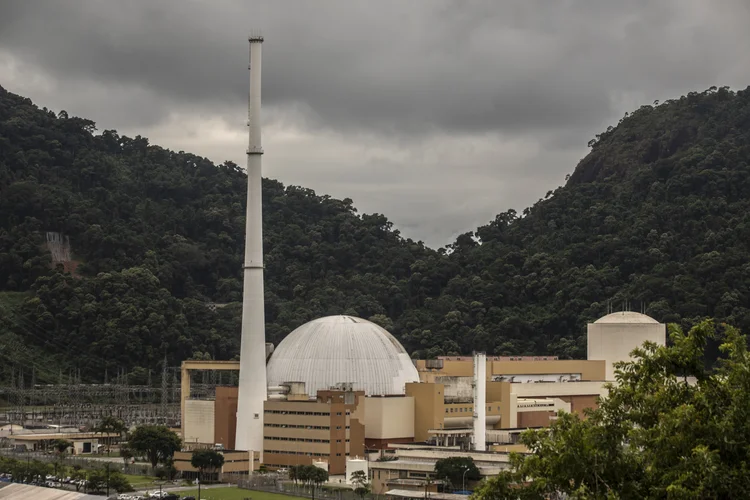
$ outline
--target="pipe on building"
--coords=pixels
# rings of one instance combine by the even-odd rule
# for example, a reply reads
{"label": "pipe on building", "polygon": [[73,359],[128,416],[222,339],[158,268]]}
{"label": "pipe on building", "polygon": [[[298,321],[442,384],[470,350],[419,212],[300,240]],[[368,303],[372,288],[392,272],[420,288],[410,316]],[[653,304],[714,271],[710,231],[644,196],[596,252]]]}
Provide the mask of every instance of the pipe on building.
{"label": "pipe on building", "polygon": [[486,357],[486,353],[474,353],[474,379],[473,384],[474,388],[473,423],[474,430],[473,434],[474,448],[475,451],[485,451],[486,447]]}

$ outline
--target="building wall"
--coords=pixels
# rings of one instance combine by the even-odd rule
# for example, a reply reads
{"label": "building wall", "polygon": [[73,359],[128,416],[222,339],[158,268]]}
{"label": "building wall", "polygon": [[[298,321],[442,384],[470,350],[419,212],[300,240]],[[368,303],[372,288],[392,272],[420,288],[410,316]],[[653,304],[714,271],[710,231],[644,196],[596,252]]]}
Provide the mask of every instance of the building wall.
{"label": "building wall", "polygon": [[[533,361],[525,360],[511,361],[507,360],[487,361],[487,376],[490,381],[493,375],[574,374],[580,374],[582,380],[591,380],[598,381],[605,380],[606,371],[604,362],[590,357],[588,360],[537,360]],[[426,360],[417,360],[416,365],[422,382],[438,382],[438,377],[448,376],[453,377],[473,377],[473,362],[470,358],[466,360],[443,360],[443,369],[426,369]]]}
{"label": "building wall", "polygon": [[327,461],[330,474],[344,474],[346,469],[346,457],[351,456],[364,456],[365,426],[359,419],[358,405],[365,402],[364,392],[350,393],[339,391],[319,391],[317,401],[266,401],[265,406],[264,439],[264,461],[270,468],[287,467],[294,465],[308,465],[315,461]]}
{"label": "building wall", "polygon": [[185,414],[183,417],[184,442],[189,443],[215,444],[214,435],[215,422],[214,415],[214,401],[206,400],[188,400],[185,401]]}
{"label": "building wall", "polygon": [[588,325],[587,338],[588,360],[603,360],[605,364],[605,380],[612,381],[615,376],[613,363],[620,361],[630,361],[630,352],[637,347],[641,346],[645,341],[650,341],[660,345],[665,345],[666,339],[666,325],[655,323],[593,323]]}
{"label": "building wall", "polygon": [[550,418],[554,416],[554,412],[544,411],[535,411],[531,412],[519,412],[517,418],[518,428],[537,427],[548,427],[551,421]]}
{"label": "building wall", "polygon": [[598,408],[598,396],[594,395],[581,395],[577,396],[562,396],[559,398],[571,404],[571,413],[577,413],[583,416],[583,411],[588,408],[593,409]]}
{"label": "building wall", "polygon": [[431,429],[443,429],[443,421],[445,413],[444,392],[444,388],[443,384],[408,383],[406,386],[406,395],[414,398],[414,439],[419,442],[426,441],[431,435],[427,432]]}
{"label": "building wall", "polygon": [[224,387],[220,386],[216,388],[215,411],[215,419],[214,436],[215,442],[223,445],[225,449],[235,449],[236,420],[238,387]]}
{"label": "building wall", "polygon": [[402,397],[371,397],[365,398],[364,424],[365,428],[365,438],[369,440],[401,440],[405,439],[414,440],[414,420],[415,416],[414,403],[414,398],[409,396]]}

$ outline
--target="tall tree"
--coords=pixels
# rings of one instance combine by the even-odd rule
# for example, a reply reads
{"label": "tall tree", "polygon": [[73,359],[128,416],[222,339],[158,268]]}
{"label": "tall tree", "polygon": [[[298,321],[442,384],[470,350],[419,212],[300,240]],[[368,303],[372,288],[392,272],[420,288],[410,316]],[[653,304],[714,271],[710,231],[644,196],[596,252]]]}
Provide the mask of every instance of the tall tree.
{"label": "tall tree", "polygon": [[[750,488],[750,424],[747,417],[750,407],[750,357],[747,350],[747,339],[733,327],[707,320],[696,325],[686,334],[676,325],[669,325],[671,346],[659,346],[649,343],[634,351],[634,361],[618,364],[616,382],[598,409],[589,412],[586,420],[564,413],[546,430],[533,430],[523,433],[522,440],[531,453],[526,456],[513,456],[513,470],[487,482],[476,494],[477,499],[516,498],[521,492],[529,498],[543,498],[550,495],[567,495],[571,498],[592,498],[653,499],[672,498],[729,499]],[[706,368],[705,357],[708,342],[719,340],[722,357],[714,368]]]}
{"label": "tall tree", "polygon": [[175,452],[180,450],[182,443],[180,438],[175,433],[165,426],[146,425],[138,427],[131,433],[128,443],[131,449],[147,457],[152,466],[156,467],[160,462],[165,464],[173,458]]}
{"label": "tall tree", "polygon": [[434,468],[436,478],[446,481],[452,488],[456,489],[460,487],[463,489],[466,480],[470,480],[475,481],[480,479],[480,474],[479,470],[471,457],[449,457],[436,461]]}
{"label": "tall tree", "polygon": [[221,469],[225,461],[225,458],[223,454],[215,450],[209,449],[200,449],[192,451],[191,461],[191,465],[199,471],[199,479],[202,480],[206,471],[213,473]]}

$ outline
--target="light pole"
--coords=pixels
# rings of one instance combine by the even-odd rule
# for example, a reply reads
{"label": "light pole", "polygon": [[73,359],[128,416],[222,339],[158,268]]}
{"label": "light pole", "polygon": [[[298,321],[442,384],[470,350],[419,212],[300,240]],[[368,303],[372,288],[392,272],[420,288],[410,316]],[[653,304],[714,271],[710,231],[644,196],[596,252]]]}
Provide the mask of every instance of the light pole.
{"label": "light pole", "polygon": [[468,471],[469,471],[469,467],[465,467],[465,469],[462,476],[462,491],[466,491],[465,484],[465,476]]}

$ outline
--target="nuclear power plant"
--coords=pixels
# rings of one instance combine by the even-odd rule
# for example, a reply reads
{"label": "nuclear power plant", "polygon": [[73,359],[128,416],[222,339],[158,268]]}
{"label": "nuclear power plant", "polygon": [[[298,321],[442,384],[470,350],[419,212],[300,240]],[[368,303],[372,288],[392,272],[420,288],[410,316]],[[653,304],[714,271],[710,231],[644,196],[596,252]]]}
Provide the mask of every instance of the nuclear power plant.
{"label": "nuclear power plant", "polygon": [[[47,428],[69,429],[77,450],[87,454],[98,445],[96,434],[80,432],[109,414],[121,417],[128,426],[149,423],[168,425],[181,434],[184,449],[174,455],[174,466],[188,477],[197,473],[191,462],[192,450],[206,448],[221,449],[226,460],[219,474],[231,473],[249,477],[261,468],[279,472],[296,465],[315,465],[349,483],[355,471],[366,471],[375,494],[398,498],[430,498],[444,500],[441,482],[432,480],[436,461],[446,457],[472,458],[482,478],[493,476],[510,466],[510,452],[528,452],[518,439],[524,429],[548,427],[562,411],[581,414],[607,396],[608,383],[615,381],[617,362],[630,360],[630,353],[647,341],[664,346],[667,327],[644,314],[629,311],[613,312],[587,326],[587,360],[561,360],[554,356],[492,356],[479,351],[470,356],[442,356],[435,359],[412,359],[397,338],[379,324],[349,315],[335,315],[314,319],[289,332],[276,347],[265,339],[262,191],[262,36],[249,36],[249,65],[247,173],[247,202],[240,360],[190,360],[182,362],[178,391],[176,374],[163,367],[161,389],[132,387],[120,382],[88,387],[78,381],[71,386],[76,401],[62,400],[56,385],[27,393],[29,406],[15,404],[3,417],[11,425],[0,428],[0,436],[16,448],[37,449],[52,435],[35,433],[33,424],[55,422]],[[67,244],[61,237],[48,237],[48,244],[62,248]],[[19,391],[14,387],[8,399],[18,401]]]}
{"label": "nuclear power plant", "polygon": [[[284,469],[294,465],[312,464],[349,478],[354,469],[367,470],[375,493],[384,493],[424,477],[440,456],[472,456],[483,475],[491,475],[508,466],[508,452],[519,451],[518,436],[525,429],[549,426],[560,410],[577,413],[597,406],[599,398],[606,396],[606,383],[615,380],[614,363],[630,359],[630,352],[646,340],[665,345],[667,327],[642,314],[626,311],[609,314],[588,326],[588,355],[586,360],[560,360],[553,356],[487,356],[484,352],[468,356],[446,356],[428,360],[412,360],[398,340],[382,327],[361,318],[343,315],[315,319],[290,332],[276,347],[266,345],[264,331],[261,177],[261,36],[250,37],[250,64],[247,227],[245,256],[241,361],[185,361],[182,366],[182,435],[186,449],[217,445],[247,454],[246,470],[255,470],[262,464],[269,469]],[[219,386],[212,396],[191,394],[191,373],[206,370],[239,370],[239,387]],[[368,460],[390,454],[388,461]]]}

